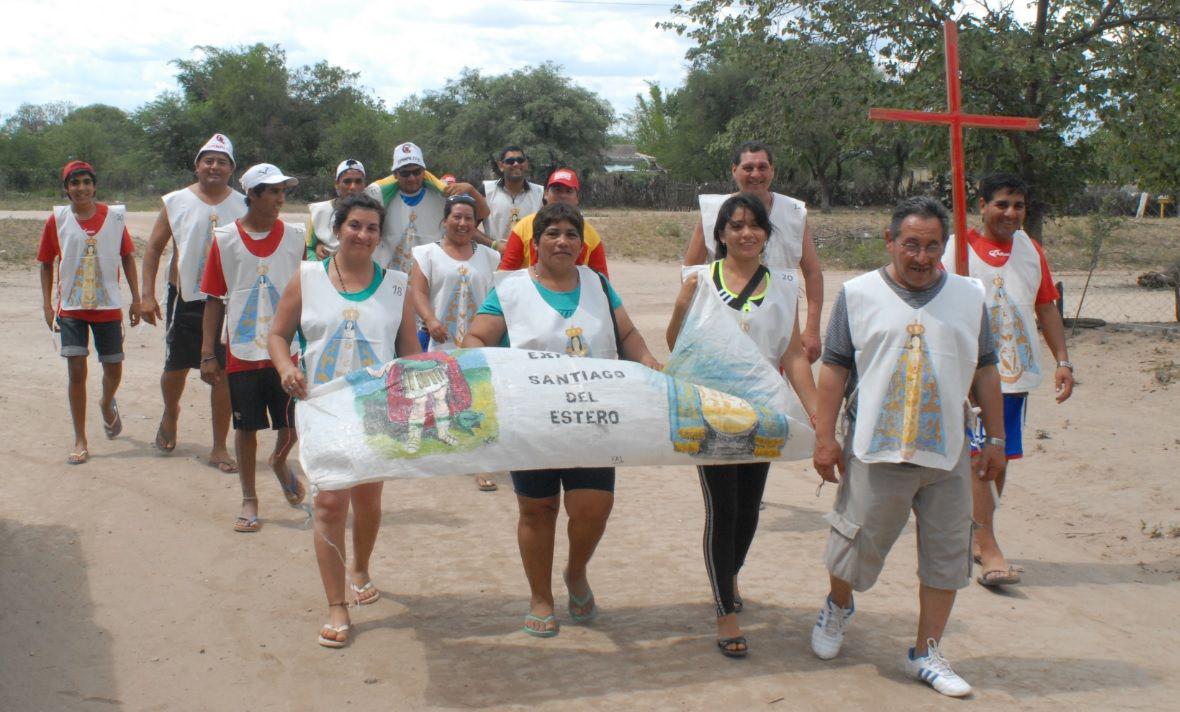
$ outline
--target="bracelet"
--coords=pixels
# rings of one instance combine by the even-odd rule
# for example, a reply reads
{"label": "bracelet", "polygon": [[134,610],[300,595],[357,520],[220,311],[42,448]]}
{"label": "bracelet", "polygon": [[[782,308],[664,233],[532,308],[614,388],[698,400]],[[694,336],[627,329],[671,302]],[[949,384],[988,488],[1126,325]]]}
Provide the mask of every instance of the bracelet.
{"label": "bracelet", "polygon": [[218,356],[214,355],[209,355],[211,356],[205,356],[201,357],[200,362],[202,364],[208,361],[216,360]]}
{"label": "bracelet", "polygon": [[1070,361],[1066,360],[1057,360],[1057,367],[1063,367],[1069,369],[1072,373],[1074,370],[1074,365]]}
{"label": "bracelet", "polygon": [[1004,438],[989,436],[985,438],[985,443],[989,445],[996,445],[1001,447],[1005,446],[1006,442]]}

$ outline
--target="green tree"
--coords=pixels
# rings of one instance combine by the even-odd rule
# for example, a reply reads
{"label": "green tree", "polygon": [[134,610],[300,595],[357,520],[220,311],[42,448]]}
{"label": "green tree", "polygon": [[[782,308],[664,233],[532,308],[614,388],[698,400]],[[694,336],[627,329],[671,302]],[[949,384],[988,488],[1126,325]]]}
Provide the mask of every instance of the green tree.
{"label": "green tree", "polygon": [[403,132],[401,140],[413,140],[424,148],[428,164],[461,174],[490,167],[492,159],[504,145],[516,144],[525,148],[534,159],[534,169],[549,165],[570,165],[582,171],[600,169],[608,131],[614,120],[613,110],[605,100],[562,75],[557,64],[546,63],[536,67],[528,67],[502,75],[486,77],[473,70],[465,70],[457,80],[449,81],[442,90],[408,98],[395,111],[395,125]]}
{"label": "green tree", "polygon": [[[739,36],[812,40],[870,53],[888,80],[894,83],[904,105],[936,109],[945,105],[942,71],[942,21],[952,18],[959,23],[964,105],[973,112],[1041,117],[1043,129],[1037,133],[968,131],[968,168],[977,172],[1001,168],[1015,170],[1034,186],[1026,228],[1039,237],[1044,213],[1054,205],[1062,205],[1095,171],[1089,147],[1079,139],[1091,130],[1093,118],[1133,90],[1120,68],[1128,57],[1142,54],[1145,36],[1173,32],[1180,22],[1180,5],[1173,0],[1076,0],[1054,3],[1036,0],[1034,18],[1022,23],[1010,4],[983,4],[942,0],[847,0],[838,4],[819,0],[700,0],[673,8],[674,20],[666,25],[697,40],[700,52]],[[926,131],[922,149],[934,165],[945,164],[946,131]]]}

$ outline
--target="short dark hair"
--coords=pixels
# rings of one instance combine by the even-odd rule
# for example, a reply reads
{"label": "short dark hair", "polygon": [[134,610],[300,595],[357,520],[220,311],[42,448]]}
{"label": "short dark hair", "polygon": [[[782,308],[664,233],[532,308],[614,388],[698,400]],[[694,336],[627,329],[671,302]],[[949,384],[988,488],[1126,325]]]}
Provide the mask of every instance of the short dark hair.
{"label": "short dark hair", "polygon": [[63,181],[63,187],[68,188],[69,181],[75,176],[81,174],[89,175],[93,184],[97,186],[97,178],[94,172],[88,169],[80,168],[72,171],[67,175]]}
{"label": "short dark hair", "polygon": [[897,204],[892,214],[890,225],[890,240],[897,239],[902,221],[911,216],[917,216],[923,218],[935,218],[939,220],[941,228],[941,237],[943,244],[947,242],[949,234],[949,216],[944,206],[933,198],[926,196],[914,196],[906,199]]}
{"label": "short dark hair", "polygon": [[979,195],[985,202],[990,202],[997,191],[1001,189],[1006,189],[1011,192],[1021,194],[1027,201],[1028,195],[1028,184],[1016,174],[1000,172],[988,175],[981,179],[978,188]]}
{"label": "short dark hair", "polygon": [[498,161],[503,161],[506,155],[511,152],[519,152],[527,158],[527,155],[523,148],[516,145],[508,145],[501,149],[498,155]]}
{"label": "short dark hair", "polygon": [[575,227],[580,239],[584,239],[584,219],[578,209],[565,203],[548,203],[536,213],[533,223],[533,231],[532,240],[534,244],[538,242],[542,233],[550,226],[563,221],[568,221]]}
{"label": "short dark hair", "polygon": [[444,220],[450,215],[456,205],[466,205],[472,207],[473,215],[477,208],[477,204],[474,198],[466,193],[452,195],[447,197],[444,203],[444,209],[443,216]]}
{"label": "short dark hair", "polygon": [[259,184],[247,190],[245,196],[245,203],[248,209],[251,204],[251,197],[261,197],[261,196],[268,186],[267,184]]}
{"label": "short dark hair", "polygon": [[773,166],[774,164],[773,152],[769,145],[760,141],[745,141],[738,146],[733,154],[731,166],[740,166],[742,153],[750,153],[765,152],[769,163]]}
{"label": "short dark hair", "polygon": [[761,199],[749,193],[740,193],[725,200],[719,209],[718,217],[713,230],[715,252],[718,260],[727,256],[727,247],[720,239],[725,227],[737,211],[744,208],[750,212],[753,216],[755,224],[766,232],[768,240],[773,229],[766,209]]}
{"label": "short dark hair", "polygon": [[348,218],[349,214],[354,210],[371,210],[377,212],[379,219],[379,228],[383,230],[386,213],[383,205],[373,197],[365,193],[348,194],[337,201],[333,215],[332,222],[333,232],[338,232],[340,228]]}

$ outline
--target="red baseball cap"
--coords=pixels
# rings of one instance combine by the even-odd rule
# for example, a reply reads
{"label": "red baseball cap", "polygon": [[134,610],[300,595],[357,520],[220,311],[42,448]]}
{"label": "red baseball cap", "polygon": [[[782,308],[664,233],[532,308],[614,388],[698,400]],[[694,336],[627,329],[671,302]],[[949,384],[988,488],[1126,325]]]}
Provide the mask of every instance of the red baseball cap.
{"label": "red baseball cap", "polygon": [[456,177],[452,174],[447,173],[441,176],[440,180],[447,185],[454,185],[457,181]]}
{"label": "red baseball cap", "polygon": [[559,184],[576,190],[580,190],[579,180],[576,173],[571,169],[567,168],[563,168],[553,172],[550,176],[547,183],[547,187],[555,184]]}
{"label": "red baseball cap", "polygon": [[81,171],[90,173],[92,177],[96,177],[96,173],[92,165],[86,162],[79,160],[74,160],[67,163],[63,168],[61,174],[61,180],[63,184],[67,182],[71,174]]}

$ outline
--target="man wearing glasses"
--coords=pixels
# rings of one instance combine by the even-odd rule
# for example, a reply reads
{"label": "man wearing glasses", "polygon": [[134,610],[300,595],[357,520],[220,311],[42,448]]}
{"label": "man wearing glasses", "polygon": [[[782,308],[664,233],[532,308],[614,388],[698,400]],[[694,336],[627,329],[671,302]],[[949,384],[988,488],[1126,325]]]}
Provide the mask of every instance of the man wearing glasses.
{"label": "man wearing glasses", "polygon": [[[833,510],[824,517],[831,526],[825,556],[830,588],[811,634],[812,651],[822,660],[837,657],[854,608],[853,591],[867,591],[876,581],[891,548],[914,511],[918,544],[919,614],[915,644],[900,660],[907,674],[954,698],[970,694],[971,686],[954,672],[939,648],[958,590],[970,585],[973,479],[994,480],[1005,468],[1000,375],[982,287],[976,280],[946,273],[939,261],[947,242],[949,218],[944,208],[934,199],[917,196],[897,205],[885,237],[890,264],[845,283],[832,308],[819,378],[814,467],[824,480],[839,483]],[[989,436],[977,461],[971,458],[963,406],[969,391],[980,405]],[[835,437],[843,400],[847,399],[844,446]]]}
{"label": "man wearing glasses", "polygon": [[521,218],[539,210],[543,203],[544,190],[541,185],[529,182],[526,177],[530,168],[527,156],[520,147],[513,145],[502,148],[497,163],[502,178],[484,182],[484,192],[490,211],[484,222],[484,232],[491,238],[493,247],[501,251],[515,225]]}
{"label": "man wearing glasses", "polygon": [[470,183],[458,182],[448,185],[426,170],[421,149],[411,141],[397,145],[393,152],[392,174],[369,185],[365,191],[385,206],[386,214],[381,243],[373,256],[374,261],[385,267],[409,273],[413,264],[412,251],[415,246],[432,243],[441,239],[445,198],[450,195],[469,194],[476,202],[476,220],[483,220],[488,214],[487,202]]}
{"label": "man wearing glasses", "polygon": [[[335,210],[336,199],[318,202],[308,204],[310,217],[307,229],[307,259],[323,260],[335,252],[338,246],[338,241],[332,228],[332,221]],[[363,164],[358,160],[349,158],[344,160],[337,166],[334,184],[337,199],[351,194],[363,192],[366,184],[366,173]]]}

